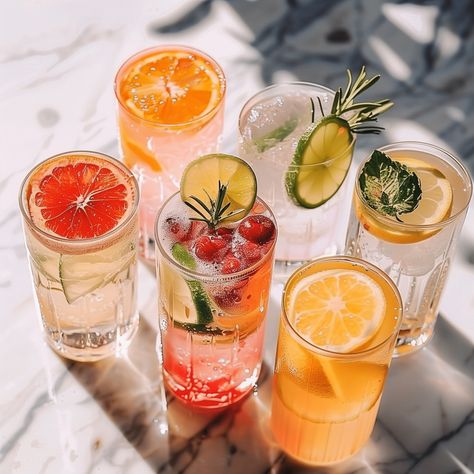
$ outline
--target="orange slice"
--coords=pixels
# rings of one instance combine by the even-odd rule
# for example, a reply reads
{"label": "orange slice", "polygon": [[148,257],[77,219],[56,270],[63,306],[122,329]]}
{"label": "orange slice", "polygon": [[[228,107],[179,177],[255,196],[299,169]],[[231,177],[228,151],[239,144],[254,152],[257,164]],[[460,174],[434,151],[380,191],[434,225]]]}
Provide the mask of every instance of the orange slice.
{"label": "orange slice", "polygon": [[143,164],[147,165],[152,171],[156,173],[160,172],[162,168],[156,156],[153,155],[152,152],[141,147],[133,141],[125,139],[125,134],[122,134],[121,139],[121,143],[124,159],[125,164],[131,169],[136,165]]}
{"label": "orange slice", "polygon": [[159,124],[175,125],[188,123],[207,114],[220,102],[224,92],[224,78],[222,72],[205,57],[195,52],[181,50],[169,50],[152,53],[144,58],[135,62],[125,74],[120,84],[120,94],[127,107],[134,115]]}
{"label": "orange slice", "polygon": [[57,159],[49,160],[39,167],[30,179],[28,194],[29,212],[34,223],[44,231],[69,239],[86,239],[103,235],[114,228],[125,219],[131,210],[132,202],[136,199],[135,190],[131,183],[130,178],[122,169],[105,159],[93,156],[92,155],[61,155]]}
{"label": "orange slice", "polygon": [[289,312],[292,316],[295,329],[308,341],[324,349],[336,352],[349,352],[361,346],[375,335],[383,322],[386,304],[382,288],[371,278],[363,273],[353,270],[327,270],[305,277],[296,284],[290,296]]}

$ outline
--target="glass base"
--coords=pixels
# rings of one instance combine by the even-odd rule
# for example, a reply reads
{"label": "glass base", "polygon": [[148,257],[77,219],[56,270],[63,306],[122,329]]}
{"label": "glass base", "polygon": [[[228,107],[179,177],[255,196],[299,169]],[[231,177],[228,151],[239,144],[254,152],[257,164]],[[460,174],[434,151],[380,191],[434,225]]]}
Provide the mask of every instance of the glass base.
{"label": "glass base", "polygon": [[155,260],[155,243],[154,236],[149,234],[145,231],[141,231],[139,238],[138,251],[139,255],[146,263],[154,266]]}
{"label": "glass base", "polygon": [[255,390],[257,386],[257,381],[260,374],[261,366],[260,362],[254,369],[251,375],[248,377],[238,386],[226,391],[220,390],[214,392],[204,391],[199,392],[199,388],[195,387],[193,391],[188,388],[183,387],[177,383],[175,381],[170,373],[163,369],[165,386],[174,397],[187,407],[195,411],[205,413],[218,412],[230,406],[237,404]]}
{"label": "glass base", "polygon": [[414,333],[413,330],[408,331],[401,329],[399,333],[393,355],[393,357],[399,357],[411,354],[420,350],[427,345],[431,338],[433,334],[433,328],[429,328],[427,331],[425,327],[425,329],[421,329]]}
{"label": "glass base", "polygon": [[277,282],[285,283],[288,278],[299,268],[310,260],[291,261],[285,260],[275,260],[273,275],[274,280],[279,281]]}
{"label": "glass base", "polygon": [[116,331],[111,331],[107,333],[103,333],[95,340],[94,332],[85,333],[83,332],[64,334],[59,335],[56,331],[48,333],[46,329],[45,337],[49,346],[60,356],[69,359],[81,362],[94,362],[112,356],[118,356],[126,350],[138,329],[139,319],[138,315],[131,320],[134,321],[121,330],[119,335]]}

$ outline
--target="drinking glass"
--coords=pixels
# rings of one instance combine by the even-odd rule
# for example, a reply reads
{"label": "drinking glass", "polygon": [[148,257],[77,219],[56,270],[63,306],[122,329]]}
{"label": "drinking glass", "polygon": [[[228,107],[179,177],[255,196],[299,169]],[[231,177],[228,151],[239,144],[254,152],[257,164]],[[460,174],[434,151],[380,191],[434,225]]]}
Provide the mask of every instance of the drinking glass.
{"label": "drinking glass", "polygon": [[335,254],[342,249],[343,243],[341,237],[345,231],[343,204],[347,187],[345,175],[336,193],[318,207],[314,208],[306,208],[297,204],[291,195],[287,185],[288,180],[302,171],[306,173],[315,173],[334,165],[348,172],[351,163],[354,145],[354,140],[336,156],[325,162],[311,165],[295,164],[293,158],[298,142],[314,119],[315,123],[323,117],[319,105],[318,98],[325,115],[329,115],[335,91],[316,84],[301,82],[274,84],[259,92],[249,99],[241,110],[239,118],[239,156],[251,164],[257,176],[261,195],[274,211],[278,222],[279,236],[275,253],[276,264],[275,269],[276,273],[286,277],[302,263],[323,255]]}
{"label": "drinking glass", "polygon": [[[423,163],[426,170],[432,169],[443,174],[449,182],[452,190],[452,203],[448,213],[439,223],[428,225],[418,225],[399,222],[382,215],[367,205],[362,195],[358,178],[356,181],[351,214],[346,239],[346,253],[362,258],[375,264],[391,277],[401,293],[404,306],[404,318],[397,342],[395,355],[407,354],[423,347],[432,336],[437,316],[439,303],[456,245],[457,238],[464,222],[472,192],[472,183],[468,172],[461,162],[450,153],[436,146],[419,142],[400,142],[379,148],[394,160],[416,160]],[[356,177],[360,176],[365,161],[359,168]]]}
{"label": "drinking glass", "polygon": [[[157,212],[166,199],[178,189],[182,171],[189,162],[202,155],[217,152],[223,125],[224,103],[226,84],[224,74],[221,68],[211,57],[196,49],[178,45],[164,45],[142,51],[126,60],[117,73],[115,80],[115,92],[118,103],[118,121],[122,154],[124,162],[135,174],[139,183],[141,196],[139,213],[140,229],[139,254],[149,261],[154,261],[154,224]],[[150,80],[146,97],[156,106],[158,111],[150,116],[131,104],[131,98],[127,96],[127,86],[133,87],[133,82],[137,76],[130,76],[131,72],[141,67],[140,78],[142,82]],[[199,90],[204,80],[199,77],[199,71],[204,68],[211,71],[217,83],[212,84],[210,105],[202,111],[197,110],[190,119],[188,112],[194,110],[197,94],[203,95],[203,91]],[[158,93],[169,97],[170,104],[182,104],[180,109],[170,114],[168,105],[162,107],[163,100],[153,100]],[[177,63],[182,63],[181,70],[176,67]]]}
{"label": "drinking glass", "polygon": [[[138,221],[137,213],[139,197],[138,185],[132,173],[119,161],[100,153],[79,151],[60,154],[52,157],[37,165],[26,177],[22,185],[19,198],[23,221],[24,231],[33,282],[42,323],[47,342],[61,356],[80,361],[94,361],[120,352],[128,345],[138,326],[138,315],[136,307]],[[114,169],[127,181],[132,191],[128,204],[128,215],[112,229],[100,236],[82,239],[77,238],[69,239],[44,230],[37,225],[32,217],[30,199],[32,184],[45,169],[53,170],[60,166],[75,166],[79,160],[103,168]]]}
{"label": "drinking glass", "polygon": [[[276,231],[274,237],[266,243],[263,256],[248,267],[234,273],[226,273],[224,267],[216,271],[211,263],[205,266],[205,270],[187,268],[175,258],[177,254],[169,249],[167,242],[167,230],[169,221],[181,222],[187,210],[178,192],[166,202],[158,214],[156,225],[158,292],[161,339],[161,355],[165,383],[172,393],[180,400],[192,408],[206,410],[223,408],[240,400],[254,388],[261,370],[265,321],[271,282]],[[250,215],[261,215],[275,222],[272,212],[264,202],[258,198]],[[199,232],[192,223],[189,240],[196,239]],[[191,253],[183,260],[188,261],[193,258]],[[236,257],[242,261],[244,257]]]}
{"label": "drinking glass", "polygon": [[[326,465],[341,461],[356,453],[366,442],[370,436],[375,422],[402,315],[400,296],[393,282],[380,270],[367,262],[351,257],[338,256],[318,259],[303,266],[290,277],[284,289],[273,384],[271,426],[275,439],[284,452],[298,461],[310,465]],[[312,342],[295,322],[297,317],[290,302],[294,298],[302,298],[292,292],[297,291],[302,280],[329,274],[333,275],[342,274],[349,270],[361,273],[379,287],[385,299],[385,304],[380,325],[369,341],[349,352],[329,350]],[[326,310],[315,310],[314,326],[317,330],[318,316],[325,317]]]}

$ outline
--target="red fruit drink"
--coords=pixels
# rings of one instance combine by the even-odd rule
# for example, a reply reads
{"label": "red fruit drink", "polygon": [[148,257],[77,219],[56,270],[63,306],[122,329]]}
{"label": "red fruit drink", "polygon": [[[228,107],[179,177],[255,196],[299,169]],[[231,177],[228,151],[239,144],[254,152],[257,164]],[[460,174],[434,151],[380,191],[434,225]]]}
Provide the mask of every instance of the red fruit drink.
{"label": "red fruit drink", "polygon": [[213,230],[204,222],[191,221],[189,211],[177,193],[165,203],[156,222],[157,260],[157,271],[159,275],[159,310],[162,346],[162,361],[166,385],[178,399],[196,408],[207,409],[219,409],[240,400],[255,386],[261,367],[265,319],[270,288],[276,230],[274,216],[266,205],[258,198],[250,213],[241,221],[223,224]]}

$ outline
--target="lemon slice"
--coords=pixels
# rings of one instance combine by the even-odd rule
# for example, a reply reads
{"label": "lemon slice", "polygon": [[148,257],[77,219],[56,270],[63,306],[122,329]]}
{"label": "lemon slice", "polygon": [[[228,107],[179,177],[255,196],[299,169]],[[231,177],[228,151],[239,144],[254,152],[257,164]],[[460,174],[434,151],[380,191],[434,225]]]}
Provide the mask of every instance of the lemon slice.
{"label": "lemon slice", "polygon": [[227,186],[227,189],[222,207],[228,206],[225,211],[225,215],[235,213],[230,217],[226,218],[226,222],[235,222],[245,217],[252,208],[256,199],[257,189],[257,182],[254,172],[246,162],[235,156],[223,154],[209,154],[192,161],[186,168],[183,173],[180,186],[181,199],[186,202],[193,196],[209,205],[209,197],[216,201],[220,183]]}
{"label": "lemon slice", "polygon": [[338,190],[346,178],[351,162],[353,137],[348,124],[346,120],[333,116],[329,116],[324,118],[311,128],[301,137],[294,154],[293,161],[286,174],[286,187],[288,195],[296,205],[308,208],[315,208],[320,206],[330,199]]}
{"label": "lemon slice", "polygon": [[302,337],[321,348],[335,352],[347,353],[361,346],[375,335],[383,322],[386,304],[382,288],[372,279],[368,276],[355,270],[326,270],[302,279],[294,288],[290,298],[289,312],[292,316],[295,327]]}
{"label": "lemon slice", "polygon": [[405,223],[415,225],[429,225],[438,223],[447,217],[450,213],[452,205],[453,194],[451,185],[448,179],[437,169],[422,161],[414,159],[404,159],[399,161],[406,165],[414,171],[420,180],[422,193],[422,197],[416,209],[410,213],[404,214],[401,219]]}

